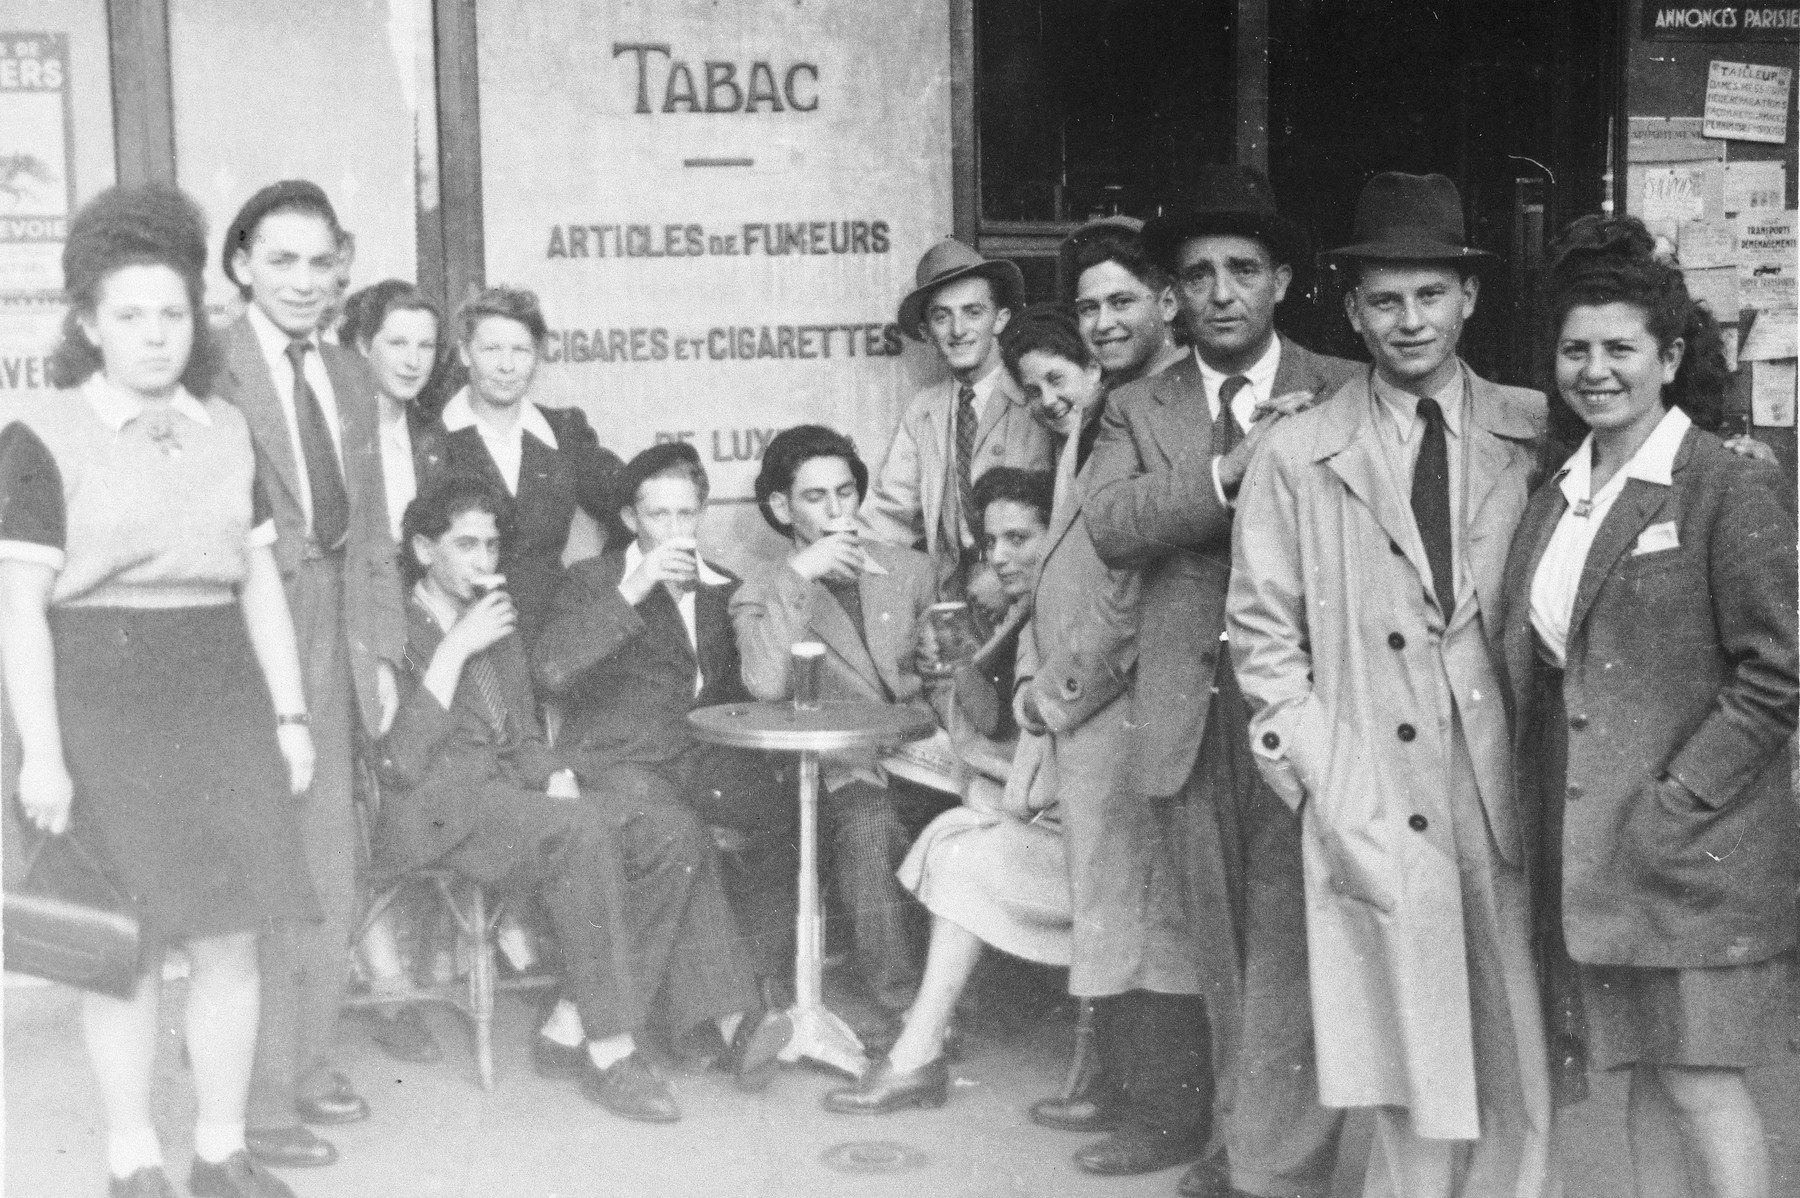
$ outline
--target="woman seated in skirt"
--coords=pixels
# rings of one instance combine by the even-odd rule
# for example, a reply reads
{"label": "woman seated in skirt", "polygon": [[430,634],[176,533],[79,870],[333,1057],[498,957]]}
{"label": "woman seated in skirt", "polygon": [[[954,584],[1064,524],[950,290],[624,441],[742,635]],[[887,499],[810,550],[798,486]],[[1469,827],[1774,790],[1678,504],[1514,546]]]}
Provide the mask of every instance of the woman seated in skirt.
{"label": "woman seated in skirt", "polygon": [[[1068,883],[1055,808],[1032,809],[1027,778],[1017,777],[995,745],[1017,733],[1009,716],[1013,647],[1023,641],[1051,516],[1052,475],[997,466],[978,478],[973,492],[987,558],[1012,606],[974,665],[957,671],[953,694],[958,710],[949,723],[970,780],[963,805],[940,814],[921,834],[898,871],[901,882],[932,913],[929,949],[919,991],[890,1050],[857,1084],[827,1093],[825,1108],[842,1113],[880,1113],[915,1106],[941,1106],[947,1099],[948,1077],[944,1043],[954,1008],[987,944],[1029,961],[1062,966],[1069,964],[1070,923]],[[1004,669],[983,668],[1001,657],[1009,659]]]}
{"label": "woman seated in skirt", "polygon": [[1511,547],[1503,588],[1505,660],[1518,714],[1518,775],[1538,845],[1538,933],[1553,1057],[1566,1100],[1584,1092],[1583,1069],[1631,1071],[1627,1124],[1637,1195],[1687,1190],[1727,1198],[1768,1198],[1771,1162],[1746,1070],[1771,1058],[1772,1036],[1789,996],[1800,869],[1789,747],[1797,716],[1795,519],[1779,469],[1716,437],[1727,376],[1718,323],[1690,297],[1679,269],[1655,257],[1653,238],[1635,218],[1578,220],[1557,247],[1549,279],[1557,390],[1566,409],[1588,429],[1578,449],[1530,500]]}
{"label": "woman seated in skirt", "polygon": [[275,534],[258,491],[250,432],[236,408],[208,395],[215,359],[202,308],[205,229],[197,206],[172,188],[116,188],[91,201],[72,221],[62,260],[69,314],[51,370],[60,392],[29,401],[0,435],[0,660],[22,743],[20,798],[26,819],[50,834],[72,834],[103,860],[138,905],[145,953],[134,998],[83,995],[83,1027],[105,1110],[112,1198],[171,1198],[149,1105],[163,949],[180,945],[191,962],[185,1027],[198,1104],[190,1190],[197,1196],[285,1198],[290,1188],[251,1162],[244,1149],[245,1106],[258,1023],[257,935],[275,920],[319,918],[297,835],[293,803],[310,783],[314,760],[292,623],[271,547]]}

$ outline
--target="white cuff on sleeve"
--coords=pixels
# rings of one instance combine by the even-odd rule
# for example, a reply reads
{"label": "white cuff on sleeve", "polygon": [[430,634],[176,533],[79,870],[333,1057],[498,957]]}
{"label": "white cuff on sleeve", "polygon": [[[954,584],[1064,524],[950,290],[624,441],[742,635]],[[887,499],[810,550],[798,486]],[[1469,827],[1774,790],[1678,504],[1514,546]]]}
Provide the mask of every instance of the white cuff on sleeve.
{"label": "white cuff on sleeve", "polygon": [[43,565],[60,572],[67,559],[64,550],[55,547],[27,541],[15,540],[0,540],[0,560],[11,560]]}

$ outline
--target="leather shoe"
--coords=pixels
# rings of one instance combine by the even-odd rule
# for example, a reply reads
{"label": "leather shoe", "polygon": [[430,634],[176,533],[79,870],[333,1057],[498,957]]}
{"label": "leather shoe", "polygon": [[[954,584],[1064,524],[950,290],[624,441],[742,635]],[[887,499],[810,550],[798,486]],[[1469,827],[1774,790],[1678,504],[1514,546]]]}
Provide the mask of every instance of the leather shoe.
{"label": "leather shoe", "polygon": [[260,1164],[273,1167],[307,1167],[332,1165],[338,1158],[337,1150],[330,1142],[319,1137],[302,1124],[291,1127],[261,1131],[251,1130],[246,1133],[247,1152]]}
{"label": "leather shoe", "polygon": [[411,1004],[388,1008],[379,1008],[372,1015],[371,1038],[392,1057],[401,1061],[421,1063],[436,1063],[442,1059],[442,1050],[427,1024],[419,1007]]}
{"label": "leather shoe", "polygon": [[884,1057],[855,1084],[827,1092],[822,1101],[826,1110],[838,1113],[863,1114],[881,1114],[913,1107],[932,1109],[942,1107],[947,1100],[949,1075],[946,1059],[940,1056],[917,1068],[903,1073],[895,1071],[889,1059]]}
{"label": "leather shoe", "polygon": [[658,1077],[640,1054],[634,1052],[603,1070],[590,1066],[582,1076],[582,1091],[589,1099],[622,1117],[642,1122],[668,1123],[680,1120],[680,1111],[666,1083]]}
{"label": "leather shoe", "polygon": [[110,1177],[109,1182],[109,1198],[175,1198],[175,1194],[163,1170],[159,1167],[146,1167],[136,1170],[127,1178]]}
{"label": "leather shoe", "polygon": [[589,1058],[584,1043],[571,1046],[561,1044],[540,1033],[533,1036],[532,1054],[534,1070],[540,1076],[548,1078],[572,1077],[580,1074],[589,1067]]}
{"label": "leather shoe", "polygon": [[1176,1134],[1142,1127],[1126,1127],[1077,1151],[1073,1156],[1075,1163],[1087,1172],[1110,1176],[1149,1173],[1194,1161],[1202,1155],[1206,1144],[1203,1137]]}
{"label": "leather shoe", "polygon": [[187,1185],[195,1198],[294,1198],[293,1192],[285,1183],[251,1161],[246,1152],[240,1150],[218,1165],[195,1158]]}
{"label": "leather shoe", "polygon": [[717,1060],[717,1066],[732,1073],[737,1087],[745,1092],[758,1093],[769,1084],[778,1055],[794,1035],[792,1020],[784,1010],[766,1010],[757,1015],[745,1014],[725,1051]]}
{"label": "leather shoe", "polygon": [[1122,1118],[1123,1094],[1116,1088],[1103,1086],[1065,1099],[1060,1095],[1040,1100],[1029,1107],[1029,1116],[1034,1123],[1057,1130],[1088,1133],[1111,1131],[1119,1126]]}
{"label": "leather shoe", "polygon": [[303,1094],[296,1100],[296,1109],[302,1121],[316,1125],[334,1125],[351,1123],[367,1119],[371,1113],[367,1102],[357,1094],[349,1078],[340,1071],[332,1070],[324,1074],[325,1086],[317,1091]]}
{"label": "leather shoe", "polygon": [[1183,1175],[1177,1186],[1177,1192],[1185,1198],[1243,1198],[1243,1192],[1231,1186],[1227,1170],[1219,1159],[1208,1157],[1195,1162]]}

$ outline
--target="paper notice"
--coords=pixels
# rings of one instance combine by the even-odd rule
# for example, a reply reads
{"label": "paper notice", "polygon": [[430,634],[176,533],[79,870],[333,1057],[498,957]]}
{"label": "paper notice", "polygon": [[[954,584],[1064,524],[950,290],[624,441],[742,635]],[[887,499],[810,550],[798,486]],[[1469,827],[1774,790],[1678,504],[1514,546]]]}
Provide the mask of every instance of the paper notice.
{"label": "paper notice", "polygon": [[1644,198],[1641,214],[1645,221],[1672,221],[1680,222],[1700,220],[1705,214],[1703,169],[1698,167],[1651,167],[1644,172]]}
{"label": "paper notice", "polygon": [[1789,96],[1793,72],[1789,67],[1711,60],[1705,102],[1703,131],[1706,137],[1780,144],[1786,142]]}
{"label": "paper notice", "polygon": [[1689,270],[1685,272],[1685,281],[1690,295],[1693,299],[1706,305],[1719,323],[1730,324],[1737,322],[1740,305],[1739,275],[1735,266],[1701,270]]}
{"label": "paper notice", "polygon": [[1739,332],[1736,325],[1723,325],[1720,330],[1723,347],[1723,354],[1728,373],[1735,374],[1739,367]]}
{"label": "paper notice", "polygon": [[1771,427],[1793,427],[1796,422],[1796,361],[1788,360],[1779,362],[1759,361],[1751,363],[1752,378],[1751,393],[1753,423],[1758,426]]}
{"label": "paper notice", "polygon": [[1762,209],[1782,209],[1785,198],[1785,165],[1777,161],[1755,161],[1751,162],[1728,163],[1725,170],[1724,208],[1727,213],[1741,213]]}
{"label": "paper notice", "polygon": [[1735,242],[1732,224],[1723,220],[1697,220],[1683,223],[1680,227],[1678,237],[1678,253],[1680,265],[1687,270],[1716,268],[1736,265]]}
{"label": "paper notice", "polygon": [[1720,161],[1725,157],[1725,146],[1719,141],[1703,137],[1703,121],[1699,118],[1630,117],[1629,122],[1627,161],[1634,164],[1697,161]]}
{"label": "paper notice", "polygon": [[1800,320],[1800,313],[1792,308],[1758,311],[1750,328],[1743,341],[1738,357],[1745,361],[1769,361],[1795,358],[1797,354],[1797,324]]}
{"label": "paper notice", "polygon": [[1796,236],[1796,211],[1791,209],[1765,211],[1733,218],[1736,239],[1740,300],[1744,307],[1764,310],[1795,307],[1800,300],[1795,284],[1800,272],[1800,240]]}

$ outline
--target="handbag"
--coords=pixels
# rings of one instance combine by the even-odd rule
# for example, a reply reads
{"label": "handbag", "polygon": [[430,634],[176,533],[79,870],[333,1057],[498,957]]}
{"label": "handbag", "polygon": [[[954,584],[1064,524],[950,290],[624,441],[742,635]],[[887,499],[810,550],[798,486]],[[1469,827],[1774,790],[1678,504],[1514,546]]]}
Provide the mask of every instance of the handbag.
{"label": "handbag", "polygon": [[4,891],[2,953],[5,969],[127,999],[135,993],[139,974],[141,923],[134,903],[87,848],[71,832],[55,836],[42,832],[27,853],[21,883]]}

